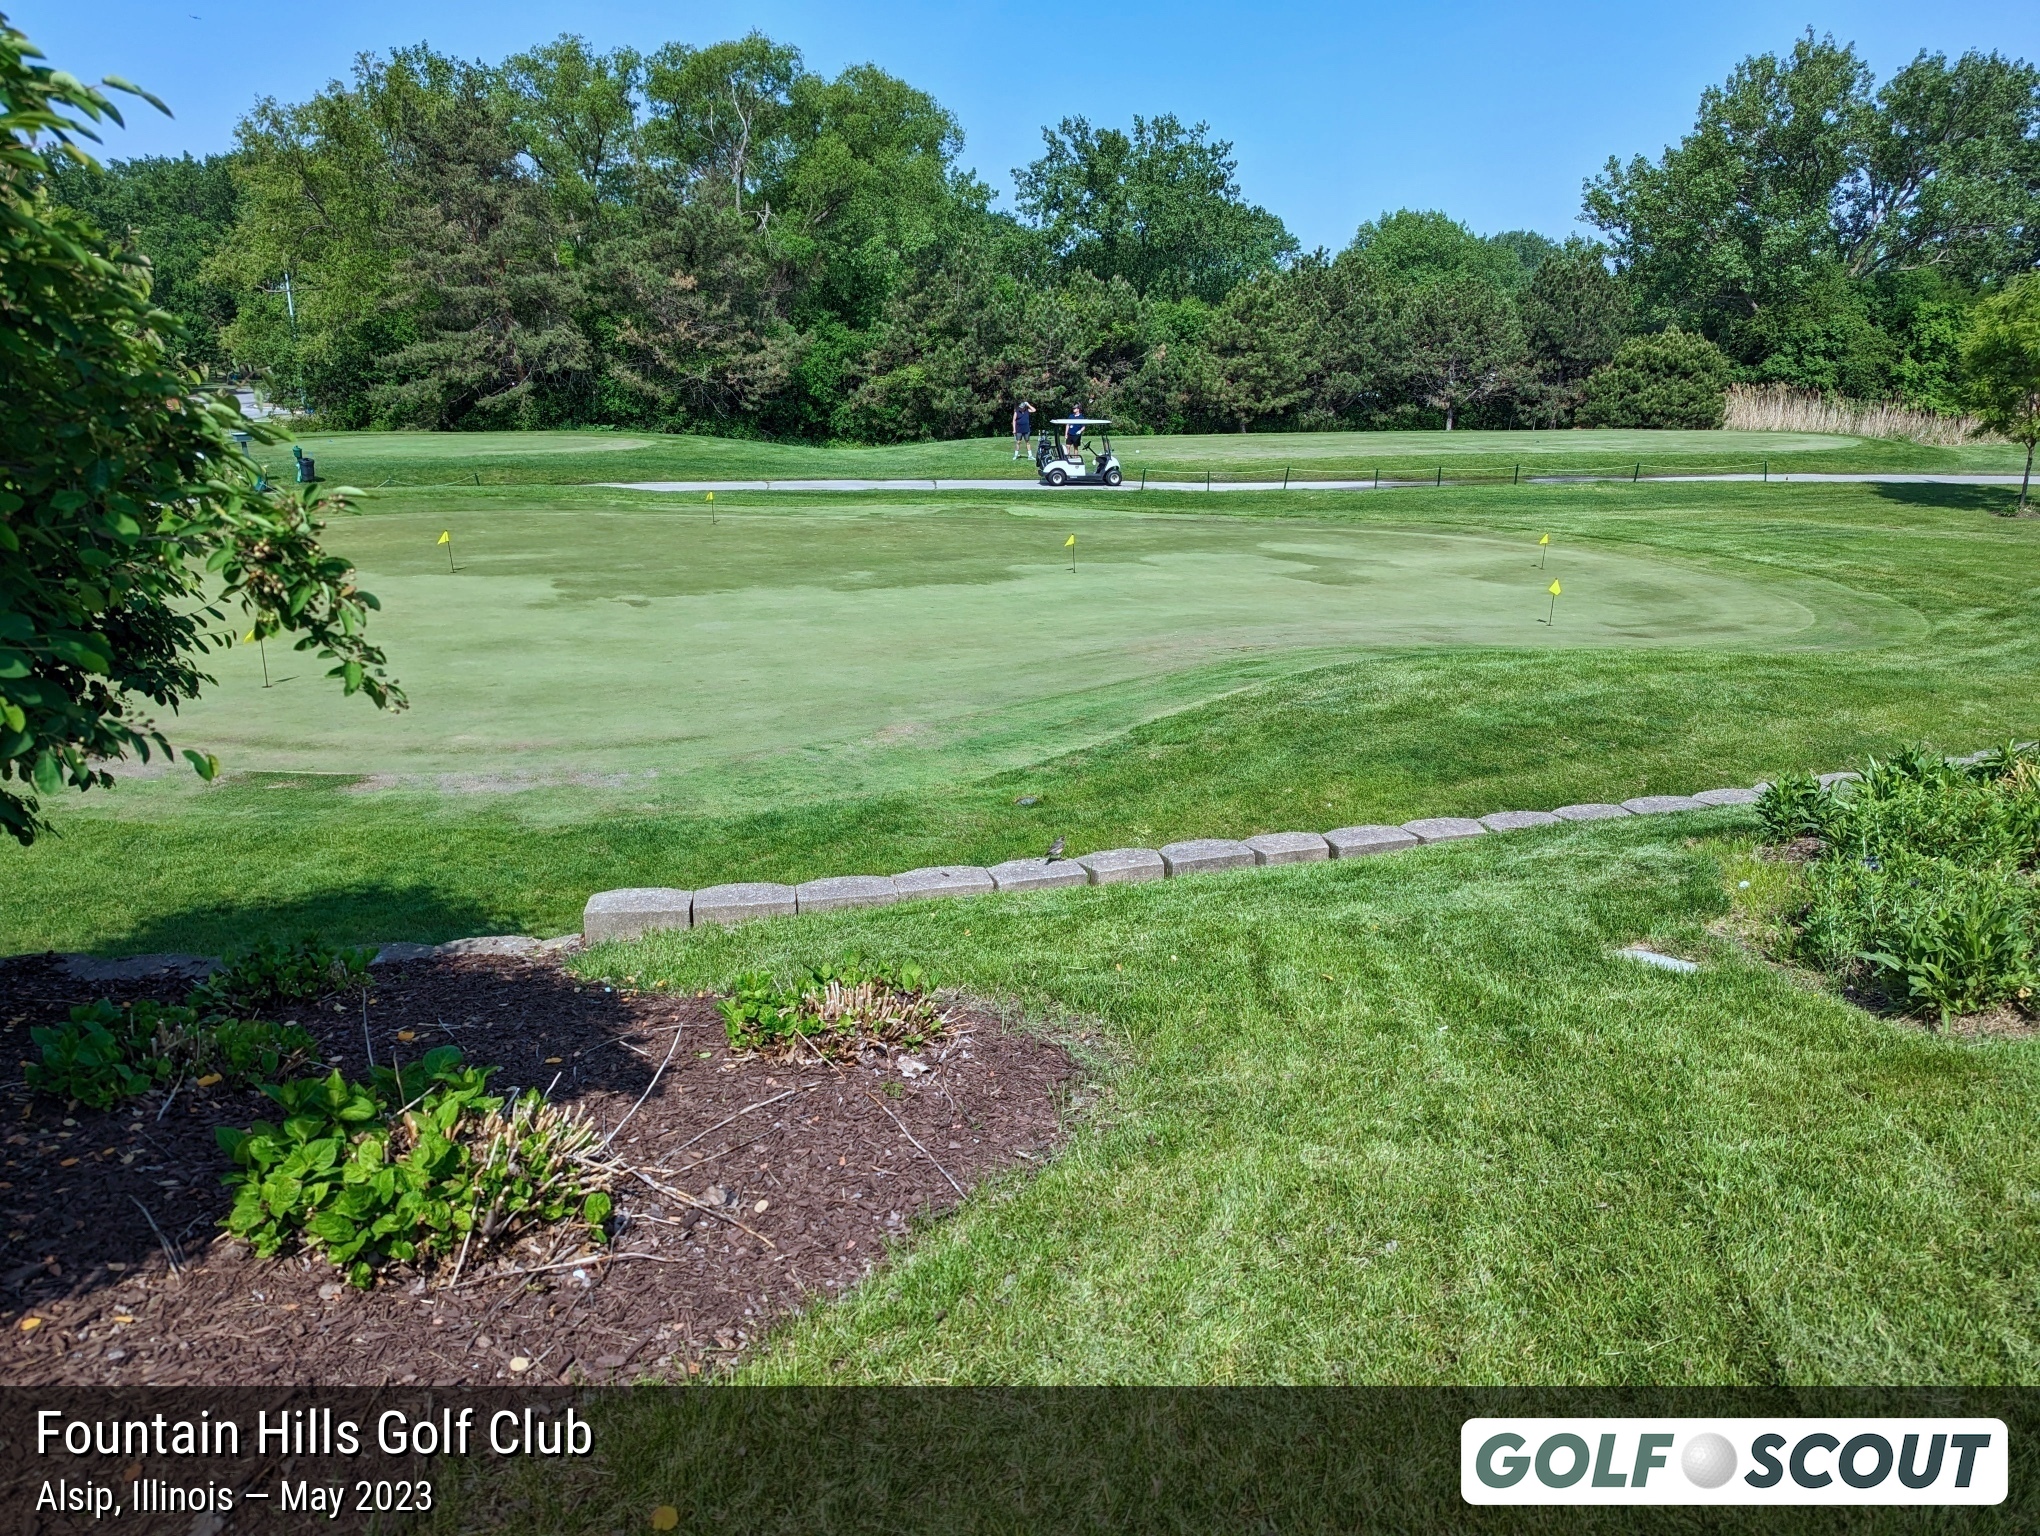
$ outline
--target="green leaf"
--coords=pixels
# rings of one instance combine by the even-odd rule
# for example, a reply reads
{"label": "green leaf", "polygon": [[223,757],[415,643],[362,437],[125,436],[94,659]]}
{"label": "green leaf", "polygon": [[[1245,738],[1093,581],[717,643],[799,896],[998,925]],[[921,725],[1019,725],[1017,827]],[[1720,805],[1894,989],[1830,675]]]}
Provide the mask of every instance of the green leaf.
{"label": "green leaf", "polygon": [[220,770],[220,761],[214,754],[202,753],[192,749],[186,749],[183,754],[196,773],[204,782],[211,783],[216,779]]}

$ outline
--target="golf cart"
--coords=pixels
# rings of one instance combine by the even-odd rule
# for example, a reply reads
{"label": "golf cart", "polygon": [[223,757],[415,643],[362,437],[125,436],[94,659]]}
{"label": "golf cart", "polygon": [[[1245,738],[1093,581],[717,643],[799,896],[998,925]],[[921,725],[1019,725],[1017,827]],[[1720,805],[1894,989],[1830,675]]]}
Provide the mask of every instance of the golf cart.
{"label": "golf cart", "polygon": [[1066,435],[1069,428],[1103,428],[1110,425],[1109,420],[1077,417],[1054,419],[1049,426],[1057,430],[1044,429],[1038,436],[1035,448],[1035,459],[1041,483],[1058,487],[1071,484],[1119,486],[1124,474],[1108,437],[1101,434],[1091,448],[1095,460],[1087,471],[1081,448],[1067,447]]}

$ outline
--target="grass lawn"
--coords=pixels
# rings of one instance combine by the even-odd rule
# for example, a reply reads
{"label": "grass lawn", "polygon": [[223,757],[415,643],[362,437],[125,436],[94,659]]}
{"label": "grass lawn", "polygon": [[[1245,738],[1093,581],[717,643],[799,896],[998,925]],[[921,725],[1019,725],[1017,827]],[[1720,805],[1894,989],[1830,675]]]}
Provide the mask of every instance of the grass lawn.
{"label": "grass lawn", "polygon": [[[980,1194],[842,1304],[812,1309],[750,1371],[756,1381],[1250,1383],[1908,1384],[2030,1382],[2040,1370],[2040,1152],[2026,1133],[2040,1109],[2040,1047],[1950,1039],[1862,1013],[1711,938],[1705,925],[1726,910],[1724,867],[1747,813],[1719,812],[1495,837],[1387,858],[1021,897],[935,902],[650,939],[591,952],[583,970],[693,990],[755,966],[789,971],[848,949],[926,963],[949,985],[1024,1002],[1039,1021],[1090,1039],[1101,1096],[1073,1145],[1044,1171]],[[1669,975],[1610,958],[1609,949],[1640,938],[1705,960],[1699,975]]]}
{"label": "grass lawn", "polygon": [[[1767,460],[1773,471],[2018,471],[2021,450],[2006,445],[1924,446],[1902,441],[1806,434],[1598,429],[1573,431],[1299,433],[1121,436],[1116,441],[1129,477],[1278,479],[1287,467],[1299,478],[1413,477],[1443,470],[1447,478],[1572,472],[1629,473],[1757,473]],[[1031,465],[1011,459],[1010,437],[881,446],[819,446],[593,429],[534,433],[309,433],[299,439],[325,479],[362,485],[563,484],[674,479],[961,478],[1034,478]],[[257,450],[278,475],[290,468],[285,450]]]}
{"label": "grass lawn", "polygon": [[[1101,495],[1003,506],[978,497],[730,498],[731,523],[710,527],[697,504],[595,490],[390,492],[334,532],[385,598],[384,634],[419,707],[390,722],[273,653],[279,688],[261,690],[258,655],[243,647],[221,659],[222,688],[178,725],[179,742],[222,749],[228,777],[207,790],[179,768],[57,806],[65,835],[0,862],[0,930],[6,949],[211,950],[311,927],[346,941],[571,930],[590,890],[813,875],[1033,854],[1060,833],[1077,849],[1690,790],[1927,737],[1971,747],[2040,725],[2032,626],[2035,523],[1988,516],[2011,492],[1943,487],[1644,485],[1228,498],[1221,518],[1201,496],[1150,496],[1139,516]],[[1531,549],[1547,529],[1566,589],[1553,630]],[[447,578],[431,539],[450,525],[464,571]],[[1078,576],[1056,563],[1066,528],[1080,529]]]}

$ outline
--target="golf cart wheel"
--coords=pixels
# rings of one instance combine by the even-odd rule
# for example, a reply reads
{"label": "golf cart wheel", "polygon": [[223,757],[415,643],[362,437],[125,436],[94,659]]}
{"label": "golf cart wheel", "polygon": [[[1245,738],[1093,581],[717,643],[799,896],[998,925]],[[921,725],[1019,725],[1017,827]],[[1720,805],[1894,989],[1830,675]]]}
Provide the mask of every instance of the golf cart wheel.
{"label": "golf cart wheel", "polygon": [[1049,469],[1046,477],[1048,482],[1051,486],[1060,487],[1066,484],[1067,474],[1063,467],[1057,466]]}
{"label": "golf cart wheel", "polygon": [[1104,477],[1105,485],[1116,487],[1122,483],[1123,477],[1121,470],[1116,466],[1107,470]]}

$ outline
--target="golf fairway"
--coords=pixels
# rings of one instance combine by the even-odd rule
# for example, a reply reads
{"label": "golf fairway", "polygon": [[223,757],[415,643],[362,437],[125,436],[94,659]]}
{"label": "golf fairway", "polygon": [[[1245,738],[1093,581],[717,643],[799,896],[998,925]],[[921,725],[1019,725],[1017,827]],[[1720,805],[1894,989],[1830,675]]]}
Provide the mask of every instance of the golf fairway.
{"label": "golf fairway", "polygon": [[[529,509],[380,513],[335,525],[333,541],[383,603],[376,631],[414,705],[387,716],[340,697],[309,658],[271,646],[267,689],[257,648],[243,644],[213,662],[220,686],[184,712],[180,732],[205,741],[235,769],[385,776],[457,776],[455,787],[510,787],[524,781],[660,779],[668,794],[695,777],[704,800],[818,774],[835,788],[907,782],[1036,760],[1257,679],[1387,647],[1825,647],[1885,643],[1913,632],[1912,611],[1817,580],[1606,545],[1555,544],[1546,566],[1527,537],[1308,521],[1144,514],[1070,504],[739,506],[715,514],[703,503],[557,511],[535,496]],[[452,531],[453,573],[437,536]]]}

